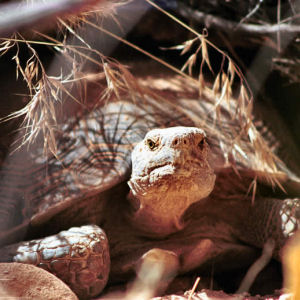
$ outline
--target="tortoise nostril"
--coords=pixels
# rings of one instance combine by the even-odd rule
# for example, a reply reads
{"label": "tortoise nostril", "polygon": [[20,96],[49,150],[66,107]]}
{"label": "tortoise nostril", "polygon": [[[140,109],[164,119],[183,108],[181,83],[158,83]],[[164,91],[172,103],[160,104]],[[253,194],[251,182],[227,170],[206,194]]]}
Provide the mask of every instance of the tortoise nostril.
{"label": "tortoise nostril", "polygon": [[198,147],[202,150],[203,150],[205,141],[204,138],[198,143]]}
{"label": "tortoise nostril", "polygon": [[183,144],[186,145],[188,144],[188,139],[183,139],[177,138],[173,140],[172,145],[174,146],[178,146]]}
{"label": "tortoise nostril", "polygon": [[184,139],[180,138],[175,138],[172,142],[172,146],[188,145],[189,144],[189,140],[185,138]]}

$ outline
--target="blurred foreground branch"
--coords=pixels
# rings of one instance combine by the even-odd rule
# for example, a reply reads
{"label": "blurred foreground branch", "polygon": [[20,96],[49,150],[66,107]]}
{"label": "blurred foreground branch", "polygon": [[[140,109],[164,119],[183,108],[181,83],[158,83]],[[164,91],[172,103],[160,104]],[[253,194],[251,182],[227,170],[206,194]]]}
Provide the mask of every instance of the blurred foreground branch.
{"label": "blurred foreground branch", "polygon": [[52,19],[55,20],[56,18],[65,14],[70,14],[75,13],[83,8],[94,4],[98,2],[104,2],[100,0],[52,0],[50,1],[38,0],[29,3],[26,1],[7,3],[9,4],[2,4],[0,7],[0,36],[5,37],[9,36],[15,32],[19,30],[27,28],[31,28],[41,22],[48,22]]}

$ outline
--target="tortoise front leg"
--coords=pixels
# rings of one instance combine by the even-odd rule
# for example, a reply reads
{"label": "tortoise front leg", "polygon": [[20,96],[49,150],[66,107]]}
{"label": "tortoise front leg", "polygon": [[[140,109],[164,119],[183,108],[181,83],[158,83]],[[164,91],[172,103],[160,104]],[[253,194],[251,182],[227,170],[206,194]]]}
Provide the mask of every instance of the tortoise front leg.
{"label": "tortoise front leg", "polygon": [[246,242],[262,248],[266,242],[271,238],[275,243],[275,247],[273,256],[279,260],[281,260],[282,254],[282,250],[287,241],[300,227],[300,198],[297,198],[281,200],[272,198],[256,198],[254,205],[249,210],[248,216],[241,233],[240,238]]}
{"label": "tortoise front leg", "polygon": [[133,285],[127,294],[125,299],[149,299],[154,296],[162,293],[165,291],[169,284],[179,272],[180,264],[178,255],[175,252],[157,248],[153,248],[145,253],[139,260],[136,265],[136,269],[137,277]]}
{"label": "tortoise front leg", "polygon": [[110,260],[108,242],[105,234],[97,225],[86,225],[88,226],[74,227],[51,236],[41,239],[24,242],[18,244],[7,246],[0,250],[1,260],[9,260],[17,262],[33,264],[37,266],[45,269],[64,281],[81,299],[95,296],[101,292],[107,283],[110,267]]}

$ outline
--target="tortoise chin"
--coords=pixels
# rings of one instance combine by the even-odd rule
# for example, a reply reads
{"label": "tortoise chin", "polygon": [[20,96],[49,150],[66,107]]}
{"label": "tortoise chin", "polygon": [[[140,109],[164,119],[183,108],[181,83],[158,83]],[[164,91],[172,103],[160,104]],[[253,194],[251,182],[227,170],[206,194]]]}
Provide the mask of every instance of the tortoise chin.
{"label": "tortoise chin", "polygon": [[143,177],[136,178],[132,178],[128,183],[131,189],[128,199],[134,208],[134,212],[132,216],[132,224],[140,230],[144,235],[151,236],[162,237],[183,229],[184,225],[181,220],[181,218],[190,205],[208,196],[213,191],[216,176],[210,169],[205,172],[196,172],[186,177],[179,170],[175,171],[169,166],[165,166],[157,169],[147,178]]}

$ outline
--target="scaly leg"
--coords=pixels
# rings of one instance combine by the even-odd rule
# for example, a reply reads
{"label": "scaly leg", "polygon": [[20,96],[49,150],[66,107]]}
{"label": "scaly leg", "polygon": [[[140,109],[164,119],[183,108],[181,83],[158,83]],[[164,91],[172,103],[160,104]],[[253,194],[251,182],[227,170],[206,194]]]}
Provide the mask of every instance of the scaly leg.
{"label": "scaly leg", "polygon": [[275,243],[274,257],[281,260],[283,246],[285,245],[287,240],[299,229],[300,215],[300,198],[288,199],[282,200],[271,198],[258,198],[250,210],[241,235],[241,239],[256,246],[261,247],[271,238]]}
{"label": "scaly leg", "polygon": [[36,240],[29,241],[7,246],[0,250],[0,260],[5,261],[12,261],[32,264],[45,269],[64,281],[81,299],[95,296],[101,292],[107,283],[110,267],[110,260],[108,242],[105,234],[97,225],[89,225],[80,227],[73,227],[66,231],[63,231],[55,235]]}

